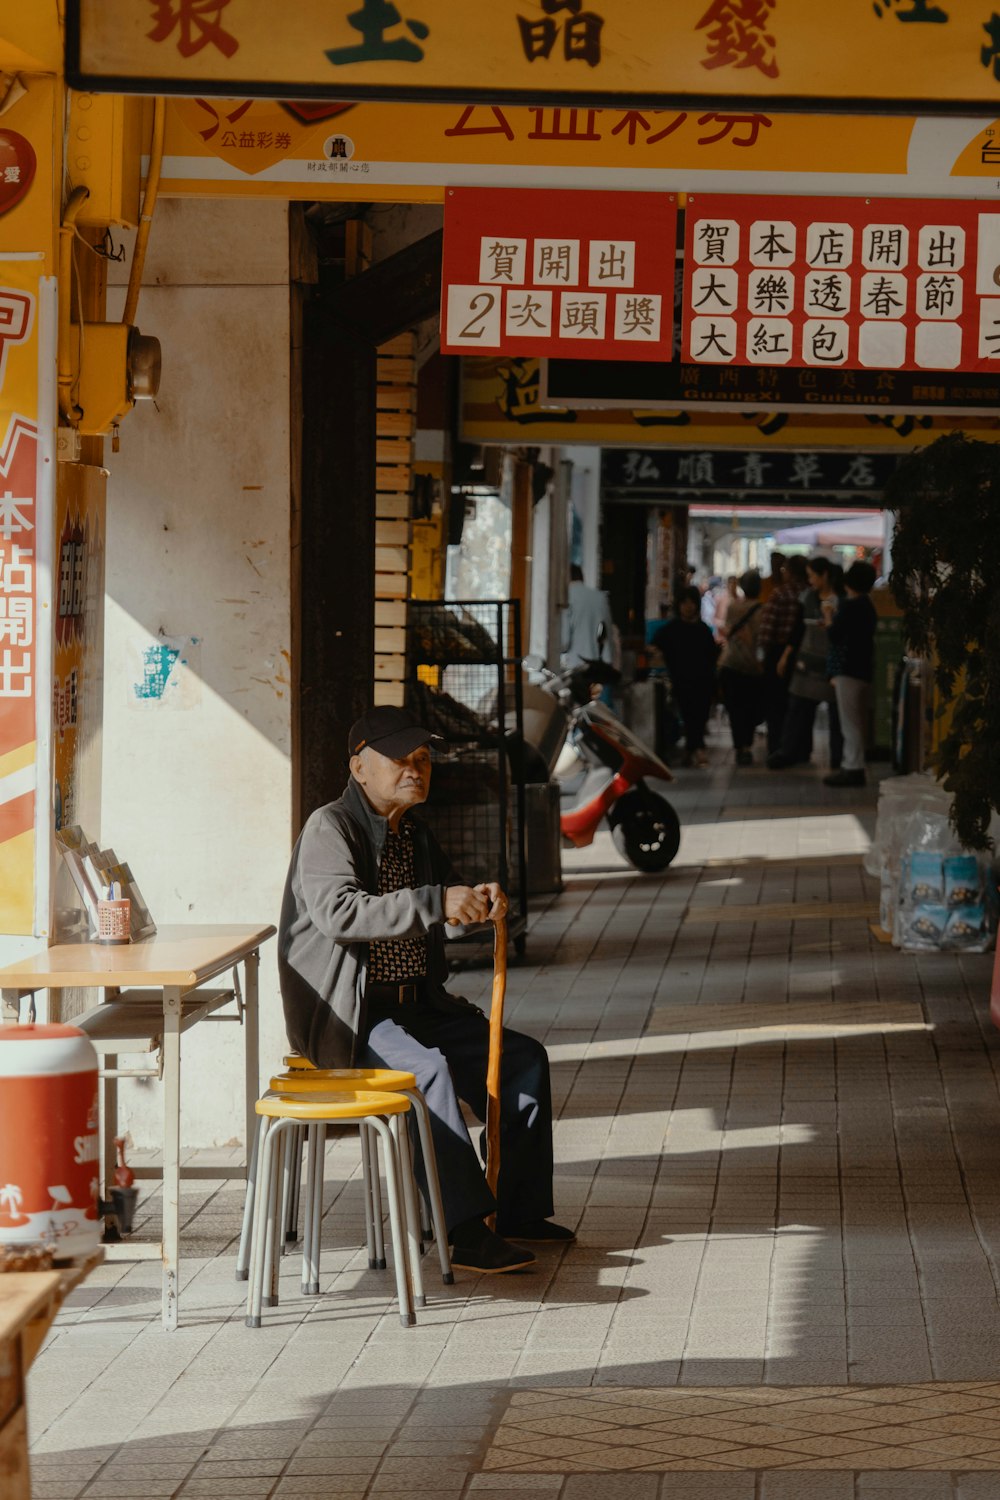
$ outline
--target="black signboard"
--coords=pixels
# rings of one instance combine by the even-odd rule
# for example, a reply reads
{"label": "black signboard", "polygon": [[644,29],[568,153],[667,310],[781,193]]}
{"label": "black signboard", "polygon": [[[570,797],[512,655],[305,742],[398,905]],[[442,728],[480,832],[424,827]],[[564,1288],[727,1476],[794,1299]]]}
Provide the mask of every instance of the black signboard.
{"label": "black signboard", "polygon": [[683,409],[692,407],[717,408],[731,406],[831,413],[849,410],[876,413],[954,412],[994,415],[1000,410],[1000,373],[906,372],[879,370],[837,370],[691,365],[675,359],[667,363],[547,359],[543,364],[543,403],[551,405]]}
{"label": "black signboard", "polygon": [[882,491],[900,461],[896,454],[863,454],[847,452],[775,452],[665,448],[645,449],[604,449],[602,457],[602,489],[606,497],[653,500],[663,498],[717,499],[745,504],[758,500],[774,502],[777,495],[787,502],[879,507]]}

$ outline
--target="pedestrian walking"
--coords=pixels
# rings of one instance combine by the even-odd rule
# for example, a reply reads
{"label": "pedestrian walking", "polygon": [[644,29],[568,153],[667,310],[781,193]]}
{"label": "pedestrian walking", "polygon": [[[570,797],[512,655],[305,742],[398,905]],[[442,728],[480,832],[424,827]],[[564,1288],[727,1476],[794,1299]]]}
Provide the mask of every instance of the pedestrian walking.
{"label": "pedestrian walking", "polygon": [[711,628],[700,617],[701,597],[697,588],[693,586],[680,590],[675,603],[675,614],[653,635],[652,644],[661,654],[670,679],[674,704],[683,720],[685,736],[685,754],[683,764],[702,766],[707,764],[705,736],[708,719],[715,693],[718,651]]}
{"label": "pedestrian walking", "polygon": [[824,602],[828,600],[836,607],[843,592],[842,583],[835,585],[841,570],[824,556],[817,555],[806,563],[807,588],[801,597],[803,617],[790,642],[791,660],[788,700],[778,750],[768,757],[767,766],[774,771],[809,762],[812,754],[814,721],[819,702],[827,702],[828,709],[830,769],[840,769],[842,753],[842,740],[834,690],[827,675],[826,664],[828,646],[824,616]]}
{"label": "pedestrian walking", "polygon": [[567,606],[562,615],[562,662],[565,667],[578,667],[594,661],[612,662],[612,636],[613,626],[609,601],[606,592],[585,584],[581,566],[573,564],[570,570],[570,581]]}
{"label": "pedestrian walking", "polygon": [[757,570],[749,570],[738,580],[742,596],[730,599],[723,627],[724,644],[719,662],[720,691],[729,719],[737,766],[749,766],[753,760],[752,749],[756,728],[762,717],[762,666],[759,659],[757,642],[762,606],[760,601],[761,579]]}
{"label": "pedestrian walking", "polygon": [[789,693],[791,660],[788,650],[803,616],[796,576],[801,571],[801,582],[805,584],[804,564],[802,559],[783,559],[777,564],[772,554],[772,571],[777,566],[776,583],[767,602],[763,606],[758,636],[758,647],[762,655],[764,710],[767,727],[768,755],[775,754],[779,749]]}
{"label": "pedestrian walking", "polygon": [[827,603],[827,612],[830,617],[827,633],[829,646],[828,671],[834,686],[843,737],[843,756],[840,770],[832,772],[824,778],[825,784],[836,787],[863,786],[866,780],[865,763],[870,689],[873,673],[876,612],[869,596],[875,582],[876,571],[869,563],[857,561],[847,570],[844,580],[846,595],[834,614]]}

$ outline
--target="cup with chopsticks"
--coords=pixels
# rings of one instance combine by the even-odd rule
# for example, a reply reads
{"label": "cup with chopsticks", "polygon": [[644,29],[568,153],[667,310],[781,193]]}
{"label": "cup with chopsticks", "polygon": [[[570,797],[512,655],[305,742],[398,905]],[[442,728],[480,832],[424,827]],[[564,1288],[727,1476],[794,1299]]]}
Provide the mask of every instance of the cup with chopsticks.
{"label": "cup with chopsticks", "polygon": [[98,925],[97,941],[108,945],[125,944],[131,942],[130,900],[122,895],[121,882],[114,881],[109,885],[102,887],[101,896],[97,903]]}

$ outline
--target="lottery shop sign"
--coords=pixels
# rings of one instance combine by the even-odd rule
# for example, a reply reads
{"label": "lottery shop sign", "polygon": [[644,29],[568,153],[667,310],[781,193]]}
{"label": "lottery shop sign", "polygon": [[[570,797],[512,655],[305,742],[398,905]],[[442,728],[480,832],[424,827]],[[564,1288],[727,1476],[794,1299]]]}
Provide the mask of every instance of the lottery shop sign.
{"label": "lottery shop sign", "polygon": [[991,113],[1000,97],[1000,18],[995,0],[590,0],[495,0],[477,5],[438,0],[302,0],[279,7],[273,0],[66,0],[66,76],[78,89],[249,98],[482,102],[494,106],[519,102],[603,108],[717,107],[720,101],[752,109],[871,108],[877,112]]}
{"label": "lottery shop sign", "polygon": [[982,371],[1000,367],[1000,212],[983,211],[982,203],[941,200],[739,197],[690,195],[686,211],[682,360],[691,364],[829,369],[842,368],[912,371]]}
{"label": "lottery shop sign", "polygon": [[677,201],[670,194],[455,188],[445,193],[441,348],[444,353],[478,352],[595,359],[668,360],[672,346]]}

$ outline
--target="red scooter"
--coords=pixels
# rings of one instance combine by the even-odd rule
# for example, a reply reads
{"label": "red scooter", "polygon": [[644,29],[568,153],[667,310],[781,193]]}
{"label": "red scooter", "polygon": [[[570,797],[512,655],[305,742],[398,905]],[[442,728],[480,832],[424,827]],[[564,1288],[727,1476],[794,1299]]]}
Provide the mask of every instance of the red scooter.
{"label": "red scooter", "polygon": [[525,739],[536,750],[561,788],[560,828],[564,839],[579,848],[590,845],[599,826],[606,818],[617,850],[638,870],[651,873],[667,869],[679,850],[680,822],[672,804],[646,784],[648,778],[668,782],[674,779],[668,767],[603,704],[591,698],[591,684],[608,676],[611,670],[599,662],[561,674],[535,669],[542,683],[524,688]]}

